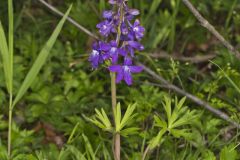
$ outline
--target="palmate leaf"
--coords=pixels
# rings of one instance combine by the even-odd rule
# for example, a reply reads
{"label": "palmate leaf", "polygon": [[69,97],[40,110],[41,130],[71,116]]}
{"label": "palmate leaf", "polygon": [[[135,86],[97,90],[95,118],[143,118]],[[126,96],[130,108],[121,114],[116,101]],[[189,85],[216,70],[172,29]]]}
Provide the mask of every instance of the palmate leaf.
{"label": "palmate leaf", "polygon": [[100,128],[107,131],[111,132],[113,129],[111,123],[104,110],[102,109],[101,108],[101,112],[97,109],[95,109],[96,114],[94,118],[89,118],[84,116],[86,119]]}
{"label": "palmate leaf", "polygon": [[161,129],[158,133],[158,135],[152,139],[150,140],[149,147],[151,149],[155,148],[156,146],[160,144],[162,137],[167,131],[175,137],[178,138],[180,137],[189,138],[192,134],[189,129],[178,129],[177,127],[183,126],[184,125],[189,124],[193,122],[193,119],[197,118],[200,115],[195,112],[197,111],[192,111],[188,110],[188,108],[183,105],[185,101],[185,97],[183,98],[178,102],[178,101],[175,97],[175,106],[172,113],[171,102],[171,98],[166,96],[164,100],[165,102],[163,105],[167,116],[167,120],[162,119],[160,116],[158,116],[154,115],[155,126],[160,127]]}
{"label": "palmate leaf", "polygon": [[13,102],[13,108],[16,104],[22,97],[31,85],[39,72],[46,61],[49,54],[62,28],[66,19],[69,14],[72,7],[71,5],[55,29],[53,33],[43,48],[40,52],[38,56],[30,70],[24,80]]}
{"label": "palmate leaf", "polygon": [[172,110],[171,112],[171,98],[170,98],[166,96],[164,96],[165,103],[163,103],[164,108],[167,115],[168,122],[170,122],[171,116],[172,112],[171,114]]}
{"label": "palmate leaf", "polygon": [[185,114],[172,124],[171,128],[175,128],[183,125],[190,124],[194,121],[193,120],[197,118],[198,116],[198,114],[196,114],[196,111],[187,111]]}
{"label": "palmate leaf", "polygon": [[101,109],[101,114],[96,108],[95,110],[97,114],[97,116],[96,117],[103,123],[107,130],[111,128],[111,123],[108,117],[103,109]]}
{"label": "palmate leaf", "polygon": [[127,123],[131,122],[131,120],[137,115],[132,113],[134,112],[134,111],[136,107],[136,104],[132,104],[134,105],[129,105],[121,121],[120,128],[119,130],[123,129],[127,124]]}

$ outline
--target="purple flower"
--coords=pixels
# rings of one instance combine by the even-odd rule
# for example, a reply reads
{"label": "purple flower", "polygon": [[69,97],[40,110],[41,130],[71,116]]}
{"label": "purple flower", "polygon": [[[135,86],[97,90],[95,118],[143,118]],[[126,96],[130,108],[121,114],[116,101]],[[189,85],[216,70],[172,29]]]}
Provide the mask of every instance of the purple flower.
{"label": "purple flower", "polygon": [[129,32],[129,30],[126,24],[124,22],[121,26],[121,32],[123,35],[127,35]]}
{"label": "purple flower", "polygon": [[135,16],[139,15],[139,10],[135,9],[130,9],[126,8],[126,12],[125,16],[127,20],[131,21],[134,17]]}
{"label": "purple flower", "polygon": [[110,47],[109,45],[105,43],[100,41],[99,43],[94,43],[93,45],[93,49],[88,60],[90,61],[93,68],[95,69],[97,68],[99,64],[103,63],[103,58],[102,53],[108,51]]}
{"label": "purple flower", "polygon": [[125,1],[127,0],[109,0],[109,3],[112,4],[120,4]]}
{"label": "purple flower", "polygon": [[114,12],[110,10],[108,11],[103,11],[103,18],[108,19],[112,19],[113,17]]}
{"label": "purple flower", "polygon": [[119,55],[126,56],[127,54],[127,53],[123,48],[119,48],[117,47],[117,43],[115,41],[111,41],[109,45],[110,46],[108,50],[107,50],[105,54],[103,54],[103,58],[104,60],[112,58],[110,59],[112,59],[112,63],[115,64],[119,61],[118,60]]}
{"label": "purple flower", "polygon": [[134,32],[137,39],[140,40],[144,35],[145,30],[144,27],[140,26],[140,21],[139,20],[135,20],[135,21],[132,27],[133,32]]}
{"label": "purple flower", "polygon": [[131,15],[136,16],[140,14],[139,11],[140,10],[134,9],[128,9],[128,12],[127,13]]}
{"label": "purple flower", "polygon": [[112,22],[110,22],[106,20],[102,22],[98,24],[97,23],[97,28],[98,28],[101,35],[107,37],[111,32],[113,28]]}
{"label": "purple flower", "polygon": [[116,72],[117,74],[116,82],[118,83],[123,80],[128,84],[126,85],[131,85],[132,83],[132,73],[137,73],[141,72],[143,68],[140,66],[134,66],[132,65],[132,61],[131,59],[126,57],[124,61],[124,65],[123,66],[119,65],[113,65],[109,67],[109,70],[112,72]]}
{"label": "purple flower", "polygon": [[144,46],[143,45],[136,41],[128,41],[127,44],[131,47],[140,51],[144,49]]}
{"label": "purple flower", "polygon": [[140,51],[144,49],[144,46],[139,43],[140,42],[134,41],[127,41],[127,46],[126,46],[131,56],[134,57],[134,49],[135,49]]}
{"label": "purple flower", "polygon": [[118,57],[119,51],[117,47],[117,43],[115,41],[111,41],[110,43],[110,47],[108,51],[103,55],[104,60],[111,58],[112,58],[112,63],[114,64],[118,61]]}

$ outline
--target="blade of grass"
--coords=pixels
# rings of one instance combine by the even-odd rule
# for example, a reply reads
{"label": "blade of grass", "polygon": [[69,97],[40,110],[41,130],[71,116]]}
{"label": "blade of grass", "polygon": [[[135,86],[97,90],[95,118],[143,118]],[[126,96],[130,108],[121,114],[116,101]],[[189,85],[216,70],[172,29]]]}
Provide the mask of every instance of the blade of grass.
{"label": "blade of grass", "polygon": [[9,63],[10,70],[9,68],[9,91],[12,96],[12,92],[13,70],[13,46],[14,40],[13,36],[14,36],[13,30],[14,30],[13,26],[14,24],[13,9],[13,5],[12,0],[8,0],[8,17],[9,23],[8,38],[9,44],[8,42],[9,48],[9,59],[10,57],[9,61],[10,65]]}
{"label": "blade of grass", "polygon": [[2,56],[3,70],[4,68],[5,81],[8,92],[10,93],[10,83],[9,85],[10,79],[10,57],[9,55],[7,42],[4,30],[1,21],[0,23],[0,52]]}
{"label": "blade of grass", "polygon": [[88,137],[84,135],[86,134],[82,134],[82,136],[84,140],[87,153],[89,154],[92,160],[95,160],[95,155],[93,151],[93,149],[91,143],[90,143],[88,138],[86,138]]}
{"label": "blade of grass", "polygon": [[8,125],[8,158],[11,159],[11,140],[12,122],[12,104],[13,96],[12,92],[13,88],[13,39],[13,23],[14,19],[13,14],[13,4],[12,0],[8,0],[8,19],[9,23],[8,38],[9,42],[8,55],[8,71],[7,69],[8,75],[8,80],[9,102],[9,108]]}
{"label": "blade of grass", "polygon": [[[154,0],[151,5],[150,9],[147,16],[146,17],[145,22],[144,20],[144,24],[147,24],[151,18],[150,17],[154,14],[156,13],[157,9],[161,3],[163,1],[161,0]],[[140,12],[143,13],[144,13],[144,11]]]}
{"label": "blade of grass", "polygon": [[49,54],[61,30],[66,19],[67,18],[72,7],[71,5],[68,10],[55,29],[53,33],[41,51],[38,56],[33,65],[28,73],[21,86],[13,102],[13,108],[16,104],[22,97],[31,85],[34,80],[39,72],[46,61]]}

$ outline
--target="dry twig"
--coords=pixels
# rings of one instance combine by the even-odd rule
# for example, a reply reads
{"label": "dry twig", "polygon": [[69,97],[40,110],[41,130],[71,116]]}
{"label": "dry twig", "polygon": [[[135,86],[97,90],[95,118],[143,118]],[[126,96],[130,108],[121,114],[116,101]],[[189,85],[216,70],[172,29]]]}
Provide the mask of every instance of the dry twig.
{"label": "dry twig", "polygon": [[229,51],[239,59],[240,59],[240,54],[238,50],[226,40],[225,39],[214,27],[214,26],[209,23],[198,11],[192,4],[189,0],[182,0],[182,1],[189,9],[197,19],[204,28],[205,28],[215,36]]}
{"label": "dry twig", "polygon": [[[70,17],[68,17],[67,20],[72,24],[82,31],[89,35],[91,37],[96,38],[94,39],[99,39],[98,36],[97,36],[87,29],[78,23],[73,19]],[[58,15],[62,17],[64,16],[64,13],[63,13],[57,9],[56,8],[45,1],[43,0],[39,0],[40,4],[41,3],[53,12]]]}
{"label": "dry twig", "polygon": [[216,54],[211,54],[199,56],[199,55],[192,57],[179,56],[175,53],[171,54],[168,54],[168,53],[164,51],[161,51],[157,53],[153,53],[149,54],[150,56],[154,58],[158,58],[171,59],[186,62],[197,63],[195,64],[200,63],[207,62],[211,59],[215,58],[216,56]]}

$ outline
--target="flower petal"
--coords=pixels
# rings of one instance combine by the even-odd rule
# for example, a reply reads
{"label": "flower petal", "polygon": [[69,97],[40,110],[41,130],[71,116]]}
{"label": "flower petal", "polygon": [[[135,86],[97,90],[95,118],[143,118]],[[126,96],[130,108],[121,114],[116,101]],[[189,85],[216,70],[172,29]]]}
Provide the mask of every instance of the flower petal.
{"label": "flower petal", "polygon": [[141,25],[140,24],[140,22],[137,18],[134,23],[134,27]]}
{"label": "flower petal", "polygon": [[110,45],[104,42],[101,42],[100,40],[99,45],[99,50],[104,51],[108,51],[110,49]]}
{"label": "flower petal", "polygon": [[122,66],[118,65],[111,65],[113,66],[109,66],[108,69],[112,72],[121,72],[122,70]]}
{"label": "flower petal", "polygon": [[142,71],[143,69],[143,67],[141,66],[129,66],[130,71],[133,73],[138,73]]}
{"label": "flower petal", "polygon": [[130,70],[124,70],[124,79],[127,84],[127,85],[131,85],[132,83],[132,78]]}
{"label": "flower petal", "polygon": [[124,65],[128,66],[132,65],[132,59],[128,57],[125,57],[124,60]]}
{"label": "flower petal", "polygon": [[144,49],[143,44],[142,46],[139,42],[135,41],[128,41],[128,44],[132,47],[138,50],[143,50]]}
{"label": "flower petal", "polygon": [[108,11],[104,11],[103,14],[103,18],[110,19],[108,18],[112,18],[113,14],[113,11],[109,10]]}
{"label": "flower petal", "polygon": [[126,56],[127,55],[127,51],[124,49],[123,48],[119,48],[118,51],[119,54],[123,56]]}
{"label": "flower petal", "polygon": [[139,10],[135,9],[129,9],[128,13],[135,16],[140,14]]}
{"label": "flower petal", "polygon": [[123,71],[121,69],[121,71],[117,73],[116,82],[117,83],[118,83],[123,80],[124,74],[123,76]]}

